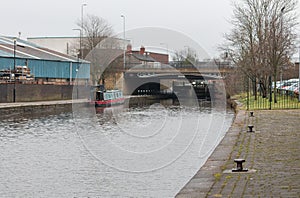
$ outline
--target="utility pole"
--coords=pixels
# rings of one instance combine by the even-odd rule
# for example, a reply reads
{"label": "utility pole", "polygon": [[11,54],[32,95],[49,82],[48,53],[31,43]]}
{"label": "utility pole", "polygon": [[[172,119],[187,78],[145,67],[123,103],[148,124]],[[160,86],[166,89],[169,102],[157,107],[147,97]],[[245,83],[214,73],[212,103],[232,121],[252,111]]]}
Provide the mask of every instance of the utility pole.
{"label": "utility pole", "polygon": [[82,46],[83,34],[83,7],[88,5],[85,3],[81,5],[81,23],[80,38],[80,49],[81,59],[83,59],[83,50]]}
{"label": "utility pole", "polygon": [[126,52],[125,37],[126,39],[125,34],[125,16],[123,15],[120,16],[123,18],[123,38],[124,42],[123,40],[124,45],[123,58],[123,67],[125,73],[126,61]]}
{"label": "utility pole", "polygon": [[299,59],[298,68],[299,72],[298,77],[299,77],[298,88],[298,100],[300,103],[300,46],[299,48]]}
{"label": "utility pole", "polygon": [[14,40],[14,81],[13,96],[13,102],[16,102],[16,37]]}

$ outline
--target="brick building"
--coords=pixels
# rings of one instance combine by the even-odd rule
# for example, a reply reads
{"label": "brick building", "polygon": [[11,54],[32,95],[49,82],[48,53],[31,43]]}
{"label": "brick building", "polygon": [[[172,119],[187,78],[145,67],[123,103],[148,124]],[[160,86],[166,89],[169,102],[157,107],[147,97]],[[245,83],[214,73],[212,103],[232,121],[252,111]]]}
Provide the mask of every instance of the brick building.
{"label": "brick building", "polygon": [[129,44],[128,46],[127,44],[126,60],[126,64],[127,68],[129,68],[135,65],[148,65],[148,66],[160,64],[169,64],[169,55],[167,54],[158,53],[154,52],[146,51],[145,47],[143,46],[141,46],[140,50],[132,50],[132,46]]}

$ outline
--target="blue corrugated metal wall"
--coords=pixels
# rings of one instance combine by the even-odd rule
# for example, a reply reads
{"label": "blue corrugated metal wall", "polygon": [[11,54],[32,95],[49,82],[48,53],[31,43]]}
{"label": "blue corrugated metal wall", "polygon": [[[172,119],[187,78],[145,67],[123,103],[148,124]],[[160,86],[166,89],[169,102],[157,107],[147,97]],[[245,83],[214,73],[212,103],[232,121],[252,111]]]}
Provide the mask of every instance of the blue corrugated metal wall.
{"label": "blue corrugated metal wall", "polygon": [[[31,72],[34,76],[34,77],[41,78],[66,78],[66,79],[70,78],[70,72],[72,68],[72,78],[90,79],[90,64],[88,63],[68,62],[62,61],[58,61],[42,60],[32,59],[16,58],[16,65],[22,65],[22,66],[26,65],[26,61],[29,68],[30,68]],[[8,57],[0,57],[0,69],[13,69],[14,65],[14,58]]]}

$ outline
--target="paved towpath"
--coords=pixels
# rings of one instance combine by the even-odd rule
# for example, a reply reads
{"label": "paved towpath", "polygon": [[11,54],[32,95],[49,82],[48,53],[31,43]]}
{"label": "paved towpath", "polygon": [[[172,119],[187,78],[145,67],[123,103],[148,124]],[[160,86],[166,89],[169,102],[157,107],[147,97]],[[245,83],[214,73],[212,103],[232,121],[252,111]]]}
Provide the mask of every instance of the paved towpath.
{"label": "paved towpath", "polygon": [[[277,197],[300,198],[300,109],[297,110],[282,110],[260,111],[254,111],[254,117],[250,117],[248,112],[240,110],[236,116],[234,123],[220,144],[206,163],[199,171],[176,196],[177,198],[204,197],[214,198],[215,197],[227,197],[238,198],[243,197],[247,198],[258,197]],[[244,173],[232,173],[232,169],[236,167],[233,159],[242,158],[246,160],[242,167],[250,170]],[[254,126],[254,133],[247,132],[249,124]]]}

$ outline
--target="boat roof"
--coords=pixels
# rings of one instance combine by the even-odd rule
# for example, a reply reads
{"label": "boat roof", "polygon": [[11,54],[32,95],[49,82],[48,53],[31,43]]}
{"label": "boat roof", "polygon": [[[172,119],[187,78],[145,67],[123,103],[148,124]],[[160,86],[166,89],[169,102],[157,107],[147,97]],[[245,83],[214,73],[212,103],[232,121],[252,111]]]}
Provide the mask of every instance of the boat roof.
{"label": "boat roof", "polygon": [[99,92],[109,93],[112,92],[121,92],[121,90],[108,90],[104,91],[98,90],[100,91],[96,91]]}

